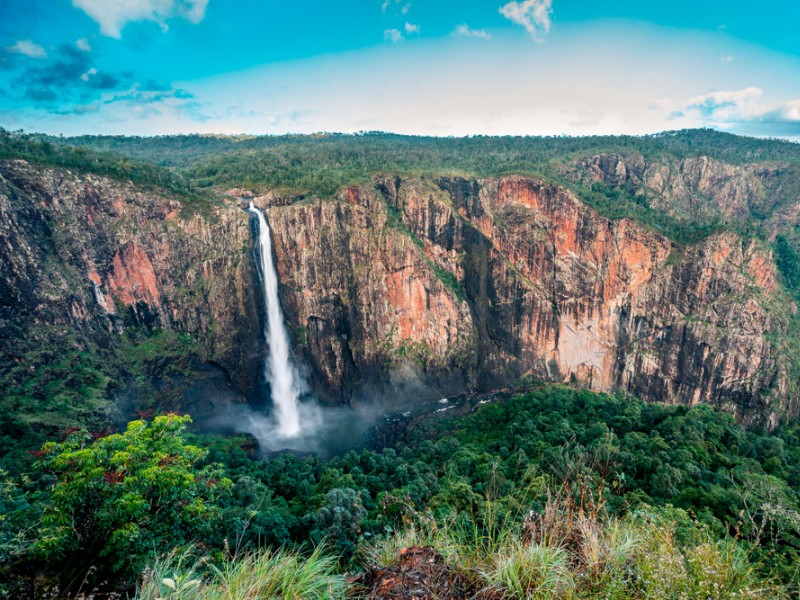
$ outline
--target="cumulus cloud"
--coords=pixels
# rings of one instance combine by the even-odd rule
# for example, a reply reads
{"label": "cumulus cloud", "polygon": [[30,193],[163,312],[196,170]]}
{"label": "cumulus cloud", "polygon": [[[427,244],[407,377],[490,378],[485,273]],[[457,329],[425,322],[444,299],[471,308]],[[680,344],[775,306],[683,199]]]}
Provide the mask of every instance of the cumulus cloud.
{"label": "cumulus cloud", "polygon": [[8,52],[20,54],[33,58],[44,58],[48,55],[43,47],[29,40],[20,40],[15,44],[6,48]]}
{"label": "cumulus cloud", "polygon": [[725,122],[747,120],[757,116],[764,111],[759,107],[759,101],[763,94],[763,90],[756,87],[750,87],[737,91],[717,91],[695,97],[690,100],[687,108],[698,113],[707,120]]}
{"label": "cumulus cloud", "polygon": [[386,29],[384,32],[384,40],[393,43],[397,43],[404,39],[402,33],[397,29]]}
{"label": "cumulus cloud", "polygon": [[500,7],[499,11],[504,17],[511,21],[524,27],[532,38],[537,41],[541,41],[551,28],[552,0],[532,0],[512,1]]}
{"label": "cumulus cloud", "polygon": [[739,90],[727,91],[716,91],[690,99],[683,112],[700,118],[704,124],[727,129],[734,128],[753,135],[798,135],[800,131],[800,98],[777,103],[764,101],[764,91],[754,86]]}
{"label": "cumulus cloud", "polygon": [[406,22],[405,25],[405,32],[410,35],[413,34],[417,34],[421,31],[419,25],[413,24]]}
{"label": "cumulus cloud", "polygon": [[75,44],[78,49],[85,52],[91,52],[92,49],[87,39],[86,38],[82,38],[77,40]]}
{"label": "cumulus cloud", "polygon": [[91,18],[99,24],[101,33],[107,36],[119,39],[123,28],[128,22],[148,20],[158,23],[165,32],[168,28],[167,21],[172,18],[182,18],[196,24],[203,20],[208,0],[73,0],[73,6],[82,10]]}
{"label": "cumulus cloud", "polygon": [[458,25],[453,32],[455,36],[464,37],[469,37],[487,40],[491,40],[491,35],[483,29],[472,29],[465,23],[461,23],[463,24]]}

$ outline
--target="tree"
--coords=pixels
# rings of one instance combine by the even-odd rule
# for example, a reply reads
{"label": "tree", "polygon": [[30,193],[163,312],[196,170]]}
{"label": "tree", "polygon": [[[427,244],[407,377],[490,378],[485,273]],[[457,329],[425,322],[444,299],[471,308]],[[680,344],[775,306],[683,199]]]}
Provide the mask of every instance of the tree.
{"label": "tree", "polygon": [[220,515],[218,503],[231,487],[231,481],[221,476],[222,469],[219,465],[197,466],[207,451],[187,444],[181,434],[191,419],[187,416],[166,415],[155,418],[152,423],[132,421],[125,432],[94,440],[85,430],[71,433],[63,443],[48,442],[41,448],[39,464],[56,478],[51,497],[43,515],[41,530],[34,549],[49,562],[58,562],[62,589],[73,590],[88,577],[90,582],[134,576],[140,564],[154,552],[163,552],[188,543],[210,532]]}
{"label": "tree", "polygon": [[361,521],[366,518],[367,512],[363,506],[360,492],[350,488],[334,488],[327,493],[324,498],[324,504],[312,517],[315,528],[311,533],[311,538],[318,543],[325,540],[337,549],[343,556],[348,557],[354,553],[357,546],[356,542],[361,532]]}

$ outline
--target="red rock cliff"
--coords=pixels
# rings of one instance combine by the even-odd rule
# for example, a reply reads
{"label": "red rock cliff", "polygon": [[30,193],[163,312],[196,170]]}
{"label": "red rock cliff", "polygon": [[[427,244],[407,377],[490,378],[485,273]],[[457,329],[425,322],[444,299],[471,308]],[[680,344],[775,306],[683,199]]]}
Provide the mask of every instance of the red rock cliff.
{"label": "red rock cliff", "polygon": [[577,383],[602,391],[625,390],[646,400],[690,404],[705,401],[735,413],[745,422],[774,426],[782,414],[798,410],[789,397],[790,380],[768,332],[780,331],[783,324],[767,307],[780,298],[771,253],[732,234],[716,235],[680,253],[664,238],[632,222],[605,220],[561,187],[520,176],[480,181],[445,179],[436,181],[382,177],[370,185],[348,189],[336,200],[275,207],[267,213],[275,233],[275,249],[288,312],[298,328],[298,339],[321,385],[333,395],[347,400],[363,386],[370,390],[412,375],[427,386],[415,391],[429,397],[466,388],[482,390],[505,386],[523,376]]}

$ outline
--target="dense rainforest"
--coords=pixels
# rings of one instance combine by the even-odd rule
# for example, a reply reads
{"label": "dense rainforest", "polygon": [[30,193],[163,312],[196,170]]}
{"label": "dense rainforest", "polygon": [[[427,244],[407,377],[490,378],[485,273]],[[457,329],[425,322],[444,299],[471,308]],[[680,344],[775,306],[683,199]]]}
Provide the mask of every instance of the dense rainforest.
{"label": "dense rainforest", "polygon": [[[423,597],[440,598],[788,598],[800,595],[800,434],[796,407],[800,377],[800,220],[800,151],[797,144],[697,130],[638,137],[540,138],[427,138],[380,133],[279,136],[51,137],[0,130],[0,283],[0,390],[0,594],[10,597],[267,598]],[[326,397],[326,403],[367,403],[394,385],[400,372],[469,394],[503,386],[506,396],[475,395],[465,409],[401,413],[390,402],[358,448],[336,453],[264,452],[253,435],[209,433],[209,418],[247,403],[262,412],[268,393],[256,382],[264,350],[248,286],[254,279],[249,226],[238,204],[252,198],[268,198],[292,342],[316,389],[353,390],[372,370],[389,384]],[[571,375],[550,359],[539,371],[498,367],[508,357],[527,360],[507,312],[544,288],[527,268],[540,245],[553,255],[546,277],[558,284],[542,300],[556,324],[570,317],[588,279],[604,299],[611,285],[603,274],[650,252],[654,268],[620,270],[619,281],[657,280],[649,311],[664,310],[652,335],[626,304],[641,288],[627,286],[609,305],[634,324],[612,353],[622,366],[601,394],[594,348]],[[355,248],[361,233],[376,262],[385,251],[388,273],[396,263],[424,280],[423,316],[452,305],[449,330],[435,322],[430,337],[414,339],[414,318],[387,324],[388,335],[359,331],[358,321],[378,320],[359,285],[377,278],[365,262],[341,267],[339,246],[326,246],[333,232]],[[551,214],[573,211],[578,240],[558,259],[560,222],[507,207],[511,195],[552,200]],[[635,240],[629,255],[607,260],[598,274],[577,270],[559,284],[558,270],[583,260],[574,249],[587,247],[593,257]],[[476,334],[439,352],[432,341],[444,331],[467,329],[467,317]],[[313,288],[307,282],[322,272],[345,291]],[[701,404],[682,387],[700,369],[709,375],[693,385]],[[311,253],[302,236],[321,242],[323,255],[302,263]],[[576,340],[561,362],[587,350]],[[736,364],[717,361],[729,351],[742,357]],[[740,372],[746,362],[759,363],[756,375]],[[486,356],[494,369],[491,379],[480,369]]]}
{"label": "dense rainforest", "polygon": [[[187,416],[169,415],[132,421],[124,432],[106,436],[71,430],[31,454],[22,473],[3,472],[3,560],[7,594],[25,594],[58,581],[63,589],[91,588],[104,581],[139,582],[138,597],[214,597],[246,576],[280,597],[280,585],[309,586],[299,597],[358,596],[359,582],[347,583],[342,575],[389,567],[402,547],[433,545],[473,593],[489,587],[502,597],[516,597],[514,584],[532,597],[640,598],[677,597],[786,597],[796,590],[800,548],[800,429],[790,425],[773,434],[751,433],[713,409],[649,405],[624,396],[608,396],[561,387],[532,385],[528,392],[454,419],[436,415],[415,420],[388,448],[352,451],[329,460],[285,453],[255,459],[252,439],[186,435]],[[231,572],[242,568],[235,561],[248,561],[250,574]],[[260,554],[269,547],[279,554]]]}

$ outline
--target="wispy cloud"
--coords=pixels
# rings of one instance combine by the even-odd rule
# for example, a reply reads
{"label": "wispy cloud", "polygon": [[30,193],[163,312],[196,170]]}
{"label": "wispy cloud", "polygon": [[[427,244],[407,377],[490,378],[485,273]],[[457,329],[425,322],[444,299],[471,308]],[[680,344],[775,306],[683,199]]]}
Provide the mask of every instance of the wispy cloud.
{"label": "wispy cloud", "polygon": [[718,60],[723,63],[728,63],[733,61],[735,57],[729,54],[728,54],[721,56]]}
{"label": "wispy cloud", "polygon": [[81,38],[76,41],[75,44],[78,49],[85,52],[91,52],[92,49],[91,46],[86,38]]}
{"label": "wispy cloud", "polygon": [[504,17],[511,21],[524,27],[532,38],[536,41],[542,41],[544,36],[550,31],[551,26],[552,4],[552,0],[532,0],[512,1],[500,7],[499,11]]}
{"label": "wispy cloud", "polygon": [[21,54],[33,58],[44,58],[48,55],[43,47],[29,40],[20,40],[15,44],[6,48],[7,51],[12,53]]}
{"label": "wispy cloud", "polygon": [[394,43],[398,43],[404,39],[402,32],[400,30],[392,28],[393,29],[388,29],[384,30],[384,41]]}
{"label": "wispy cloud", "polygon": [[408,14],[412,5],[410,2],[403,3],[403,0],[384,0],[381,7],[384,13],[388,11],[388,9],[394,5],[399,6],[399,10],[402,15]]}
{"label": "wispy cloud", "polygon": [[491,40],[491,36],[485,29],[471,29],[466,23],[462,23],[455,28],[453,34],[460,37],[469,37],[487,40]]}
{"label": "wispy cloud", "polygon": [[[27,65],[14,76],[8,97],[28,108],[56,115],[79,115],[98,112],[102,106],[124,106],[133,111],[137,105],[159,106],[166,105],[178,109],[193,102],[193,96],[188,91],[157,80],[145,79],[138,83],[130,71],[110,71],[99,68],[93,64],[91,53],[79,49],[77,44],[62,44],[51,52],[52,56],[42,61]],[[115,114],[123,115],[115,109]]]}
{"label": "wispy cloud", "polygon": [[119,39],[123,28],[127,23],[135,21],[152,21],[158,23],[164,31],[168,30],[167,20],[174,18],[182,18],[196,24],[202,21],[204,17],[208,0],[73,0],[73,6],[82,10],[91,18],[99,24],[101,33],[107,36]]}
{"label": "wispy cloud", "polygon": [[54,57],[42,65],[31,66],[20,73],[15,80],[15,84],[25,90],[25,98],[37,101],[53,101],[57,97],[64,101],[76,100],[80,102],[86,102],[99,91],[114,89],[129,82],[132,77],[127,73],[113,73],[96,69],[92,63],[90,54],[80,50],[71,44],[62,44],[56,49]]}
{"label": "wispy cloud", "polygon": [[405,29],[406,34],[410,35],[413,34],[417,34],[421,31],[419,25],[413,24],[406,22],[404,27]]}

